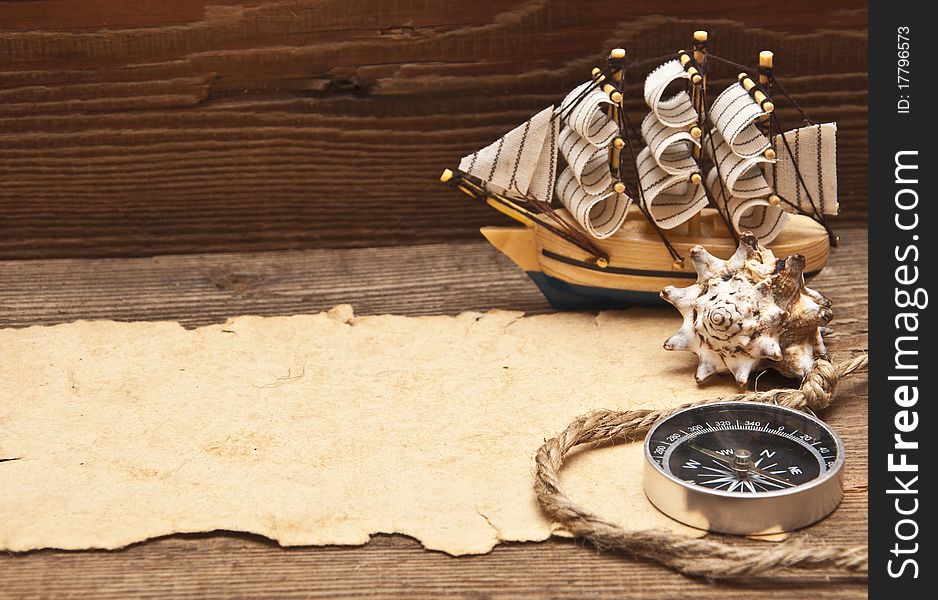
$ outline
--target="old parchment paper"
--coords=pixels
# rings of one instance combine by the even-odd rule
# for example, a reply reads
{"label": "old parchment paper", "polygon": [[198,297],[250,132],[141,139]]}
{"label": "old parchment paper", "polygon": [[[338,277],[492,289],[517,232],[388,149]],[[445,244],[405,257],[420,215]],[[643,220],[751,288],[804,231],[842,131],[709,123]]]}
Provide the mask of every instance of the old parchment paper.
{"label": "old parchment paper", "polygon": [[[694,355],[666,352],[660,344],[680,323],[673,310],[651,310],[524,317],[511,311],[413,318],[393,315],[355,318],[347,305],[326,313],[278,318],[239,317],[222,324],[187,331],[176,323],[81,322],[0,332],[0,460],[0,481],[0,547],[7,550],[113,548],[169,533],[233,530],[262,534],[285,545],[365,543],[376,531],[414,536],[428,548],[456,554],[488,552],[498,541],[546,539],[553,527],[540,515],[532,489],[533,456],[540,444],[588,409],[657,407],[734,392],[729,377],[702,389],[693,382]],[[636,442],[574,456],[565,468],[564,485],[574,500],[630,528],[669,528],[697,535],[658,513],[642,495],[642,445]]]}

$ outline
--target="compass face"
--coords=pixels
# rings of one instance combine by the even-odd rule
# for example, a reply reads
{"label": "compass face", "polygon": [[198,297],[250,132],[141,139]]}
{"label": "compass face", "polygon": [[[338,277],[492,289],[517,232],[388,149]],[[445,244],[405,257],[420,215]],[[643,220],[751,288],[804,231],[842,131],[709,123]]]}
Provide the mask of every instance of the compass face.
{"label": "compass face", "polygon": [[838,469],[843,460],[843,447],[838,437],[822,422],[802,412],[772,405],[732,402],[699,406],[675,414],[658,424],[646,438],[646,456],[660,471],[686,485],[717,494],[761,495],[791,491],[824,477],[833,470]]}

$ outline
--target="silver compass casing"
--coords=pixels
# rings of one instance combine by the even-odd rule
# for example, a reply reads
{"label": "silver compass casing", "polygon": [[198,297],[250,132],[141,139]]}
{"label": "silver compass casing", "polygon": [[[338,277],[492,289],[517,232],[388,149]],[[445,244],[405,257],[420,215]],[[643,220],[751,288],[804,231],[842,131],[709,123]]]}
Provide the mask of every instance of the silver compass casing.
{"label": "silver compass casing", "polygon": [[[830,514],[841,502],[843,495],[844,446],[842,440],[826,424],[806,413],[777,405],[768,405],[775,409],[792,412],[817,424],[829,432],[837,445],[837,457],[834,465],[816,479],[789,489],[746,494],[735,493],[693,485],[663,470],[654,460],[649,443],[656,429],[669,419],[711,405],[700,405],[677,412],[653,427],[646,436],[644,445],[645,457],[643,484],[646,495],[656,508],[673,519],[693,527],[719,533],[746,535],[766,535],[787,532],[813,524]],[[725,402],[718,405],[731,410],[734,404],[752,408],[752,402]]]}

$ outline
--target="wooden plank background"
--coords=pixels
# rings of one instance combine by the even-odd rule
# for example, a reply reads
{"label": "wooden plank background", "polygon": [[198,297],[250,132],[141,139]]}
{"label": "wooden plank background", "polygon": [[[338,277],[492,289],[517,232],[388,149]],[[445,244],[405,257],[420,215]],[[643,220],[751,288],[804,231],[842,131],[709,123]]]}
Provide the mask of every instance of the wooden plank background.
{"label": "wooden plank background", "polygon": [[[411,538],[382,535],[360,547],[307,547],[283,549],[259,536],[218,532],[210,534],[169,536],[116,551],[0,553],[0,599],[79,596],[85,594],[107,599],[209,596],[213,597],[344,598],[396,596],[406,598],[616,598],[621,599],[762,598],[865,599],[865,585],[831,580],[811,585],[774,581],[714,584],[681,576],[659,566],[613,552],[601,552],[579,540],[550,540],[542,543],[502,545],[487,555],[456,558],[423,549]],[[126,320],[176,319],[189,327],[219,322],[240,314],[285,315],[326,310],[338,302],[352,302],[358,314],[451,314],[470,309],[502,308],[538,313],[551,310],[532,282],[505,257],[481,241],[391,248],[187,255],[143,258],[0,261],[0,327],[67,322],[81,318],[112,318]],[[832,407],[821,416],[843,437],[846,446],[845,499],[832,516],[793,536],[809,546],[866,544],[867,525],[867,387],[864,373],[844,383]],[[828,345],[836,361],[848,359],[867,349],[866,230],[844,227],[842,247],[835,250],[830,264],[812,284],[833,300],[834,313]],[[717,536],[730,542],[757,548],[766,543]],[[760,386],[778,385],[778,378],[762,377]]]}
{"label": "wooden plank background", "polygon": [[[839,121],[839,171],[844,221],[865,219],[866,157],[866,4],[860,1],[788,0],[784,2],[609,0],[300,0],[264,2],[225,0],[44,0],[0,3],[0,258],[123,257],[178,253],[397,245],[476,239],[478,226],[501,223],[501,217],[437,183],[438,172],[552,102],[585,77],[611,47],[622,45],[636,59],[661,56],[687,46],[692,31],[703,26],[713,32],[713,52],[749,64],[763,47],[776,51],[778,75],[813,119]],[[642,113],[641,99],[634,92],[627,103],[636,120]],[[782,119],[793,126],[799,118],[792,109],[783,109]]]}
{"label": "wooden plank background", "polygon": [[[815,120],[838,120],[842,245],[815,284],[835,301],[833,356],[843,360],[867,348],[866,261],[866,4],[856,0],[788,0],[781,2],[654,0],[298,0],[284,1],[192,0],[0,0],[0,327],[59,323],[81,318],[175,320],[193,327],[241,314],[282,315],[317,311],[350,301],[358,313],[443,314],[494,308],[544,312],[550,309],[531,282],[506,258],[479,240],[478,226],[504,223],[497,214],[438,184],[439,171],[564,95],[615,45],[640,60],[685,48],[694,28],[711,29],[715,54],[751,63],[760,49],[773,48],[784,85]],[[162,538],[113,552],[42,551],[0,556],[0,598],[56,597],[84,593],[106,598],[183,596],[308,597],[404,596],[686,598],[865,597],[865,586],[834,581],[813,588],[774,582],[714,585],[568,540],[500,546],[486,556],[454,558],[425,550],[403,536],[380,536],[363,547],[282,549],[258,537],[222,532]],[[861,376],[848,384],[826,417],[848,444],[845,501],[832,517],[796,535],[808,544],[861,544],[866,540],[866,385]],[[627,106],[636,120],[643,111],[635,83]],[[796,112],[783,108],[782,120],[796,125]]]}

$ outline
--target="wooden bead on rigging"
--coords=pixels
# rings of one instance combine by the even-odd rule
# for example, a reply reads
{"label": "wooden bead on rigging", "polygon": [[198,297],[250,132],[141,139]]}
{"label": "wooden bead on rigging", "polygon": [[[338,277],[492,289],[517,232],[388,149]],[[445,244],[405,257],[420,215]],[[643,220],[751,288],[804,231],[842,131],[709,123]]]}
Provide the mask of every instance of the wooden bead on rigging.
{"label": "wooden bead on rigging", "polygon": [[624,140],[618,137],[613,140],[613,146],[618,149],[620,149],[624,148],[625,144]]}
{"label": "wooden bead on rigging", "polygon": [[613,188],[616,193],[624,193],[625,189],[625,185],[621,181],[617,181],[614,185]]}
{"label": "wooden bead on rigging", "polygon": [[764,154],[765,158],[769,159],[770,160],[775,160],[776,158],[776,153],[774,149],[770,148],[769,148],[765,150]]}
{"label": "wooden bead on rigging", "polygon": [[452,170],[448,169],[444,169],[440,177],[440,181],[444,183],[445,183],[451,180],[454,174]]}
{"label": "wooden bead on rigging", "polygon": [[781,201],[780,197],[775,194],[773,194],[769,196],[768,200],[770,204],[770,205],[775,206],[779,205]]}
{"label": "wooden bead on rigging", "polygon": [[700,184],[701,182],[701,175],[698,173],[693,173],[690,178],[691,183],[696,186]]}

